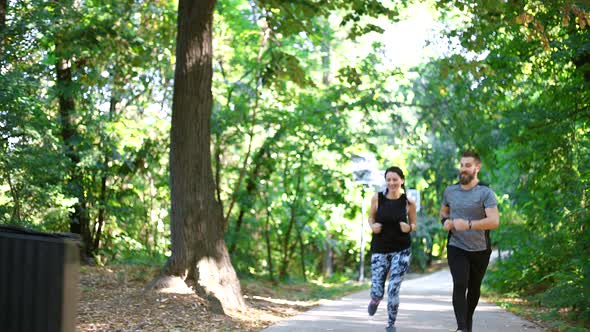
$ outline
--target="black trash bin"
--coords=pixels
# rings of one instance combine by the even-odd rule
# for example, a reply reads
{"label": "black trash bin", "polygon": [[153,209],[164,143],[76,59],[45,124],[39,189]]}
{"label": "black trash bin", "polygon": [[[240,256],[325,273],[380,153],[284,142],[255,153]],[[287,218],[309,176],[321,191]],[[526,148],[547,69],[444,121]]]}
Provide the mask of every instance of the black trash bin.
{"label": "black trash bin", "polygon": [[78,295],[79,261],[79,239],[76,234],[66,233],[53,234],[38,232],[15,226],[0,225],[0,331],[7,332],[32,332],[75,331],[76,311]]}

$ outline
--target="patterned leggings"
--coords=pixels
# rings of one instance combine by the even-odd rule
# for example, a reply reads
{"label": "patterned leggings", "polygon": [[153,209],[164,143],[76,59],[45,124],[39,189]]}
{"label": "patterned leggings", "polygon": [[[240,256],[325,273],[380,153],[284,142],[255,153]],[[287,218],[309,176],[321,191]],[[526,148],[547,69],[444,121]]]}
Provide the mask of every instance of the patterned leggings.
{"label": "patterned leggings", "polygon": [[371,257],[371,265],[372,283],[370,296],[374,300],[379,301],[383,298],[385,281],[389,272],[388,297],[388,326],[393,326],[396,320],[399,304],[399,292],[401,283],[405,274],[409,269],[411,250],[408,248],[401,251],[384,254],[382,253],[373,253]]}

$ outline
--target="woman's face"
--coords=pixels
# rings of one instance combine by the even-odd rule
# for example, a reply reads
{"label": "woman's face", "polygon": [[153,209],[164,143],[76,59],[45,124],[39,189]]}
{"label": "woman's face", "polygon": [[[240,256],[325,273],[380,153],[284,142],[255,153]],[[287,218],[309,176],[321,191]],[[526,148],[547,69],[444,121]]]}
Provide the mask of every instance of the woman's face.
{"label": "woman's face", "polygon": [[401,186],[404,182],[404,180],[396,173],[392,171],[387,173],[385,177],[386,181],[386,184],[389,191],[396,191],[400,190]]}

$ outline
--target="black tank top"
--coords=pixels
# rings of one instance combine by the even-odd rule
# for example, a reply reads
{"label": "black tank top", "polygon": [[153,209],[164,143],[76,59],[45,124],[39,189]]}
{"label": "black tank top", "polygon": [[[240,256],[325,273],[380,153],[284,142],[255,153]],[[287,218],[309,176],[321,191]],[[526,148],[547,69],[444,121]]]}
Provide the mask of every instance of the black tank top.
{"label": "black tank top", "polygon": [[401,251],[410,247],[411,243],[411,238],[409,233],[403,233],[399,224],[402,221],[407,223],[407,197],[403,193],[399,198],[394,200],[387,198],[381,191],[378,195],[378,206],[375,218],[375,222],[382,224],[382,231],[378,234],[372,233],[371,252],[376,253],[388,253]]}

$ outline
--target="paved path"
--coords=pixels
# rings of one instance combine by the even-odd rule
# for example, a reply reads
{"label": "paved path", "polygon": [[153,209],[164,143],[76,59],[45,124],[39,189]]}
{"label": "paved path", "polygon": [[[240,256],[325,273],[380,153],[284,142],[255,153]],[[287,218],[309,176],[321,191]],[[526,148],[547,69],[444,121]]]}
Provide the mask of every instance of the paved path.
{"label": "paved path", "polygon": [[[446,269],[426,276],[406,280],[402,283],[400,295],[400,306],[396,326],[398,332],[439,331],[455,331],[456,325],[451,300],[452,281],[449,271]],[[311,310],[277,324],[264,330],[270,332],[315,331],[384,331],[387,321],[386,298],[382,301],[376,315],[372,317],[368,316],[366,309],[369,298],[369,290],[347,296],[339,300],[327,301],[321,305]],[[474,332],[542,332],[545,331],[532,323],[522,319],[492,304],[480,300],[474,319]]]}

